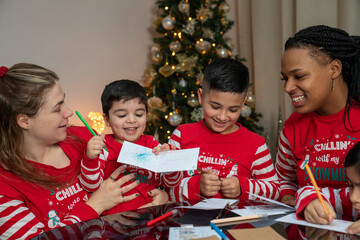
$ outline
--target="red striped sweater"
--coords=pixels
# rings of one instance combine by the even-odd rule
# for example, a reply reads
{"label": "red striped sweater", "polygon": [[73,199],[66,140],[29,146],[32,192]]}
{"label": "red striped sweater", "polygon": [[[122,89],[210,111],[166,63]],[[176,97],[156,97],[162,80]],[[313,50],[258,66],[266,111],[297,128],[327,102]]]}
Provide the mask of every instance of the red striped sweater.
{"label": "red striped sweater", "polygon": [[[237,123],[239,129],[232,133],[223,135],[212,132],[207,128],[203,120],[199,122],[181,125],[173,132],[169,144],[176,146],[177,149],[183,149],[196,147],[200,147],[200,154],[198,160],[198,168],[203,170],[214,169],[218,176],[224,178],[232,176],[237,176],[242,192],[239,198],[252,199],[248,194],[251,193],[274,199],[279,198],[278,178],[274,169],[270,154],[265,142],[264,138],[254,133]],[[183,176],[179,176],[180,185],[170,189],[170,196],[172,201],[197,200],[200,198],[200,181],[201,175],[196,169],[195,171],[182,172]],[[214,198],[223,198],[221,190]]]}

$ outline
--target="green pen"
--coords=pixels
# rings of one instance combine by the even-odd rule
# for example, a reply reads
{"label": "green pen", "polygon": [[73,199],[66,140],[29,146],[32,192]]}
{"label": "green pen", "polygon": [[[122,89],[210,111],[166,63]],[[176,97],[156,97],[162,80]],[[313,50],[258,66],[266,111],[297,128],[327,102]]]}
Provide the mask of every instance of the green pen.
{"label": "green pen", "polygon": [[[97,136],[97,135],[93,130],[88,124],[82,116],[78,111],[75,111],[76,114],[87,128],[91,133],[93,136]],[[105,145],[104,149],[108,152],[108,151],[106,147]]]}

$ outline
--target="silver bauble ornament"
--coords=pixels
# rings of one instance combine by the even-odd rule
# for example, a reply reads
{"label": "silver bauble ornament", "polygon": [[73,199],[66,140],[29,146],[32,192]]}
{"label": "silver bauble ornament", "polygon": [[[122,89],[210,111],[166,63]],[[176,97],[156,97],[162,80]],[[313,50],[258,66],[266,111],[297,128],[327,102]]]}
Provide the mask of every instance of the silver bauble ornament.
{"label": "silver bauble ornament", "polygon": [[159,45],[160,44],[154,44],[151,48],[151,53],[154,54],[161,51],[159,50],[161,49]]}
{"label": "silver bauble ornament", "polygon": [[161,52],[155,52],[157,53],[153,53],[152,56],[152,60],[157,63],[161,61],[162,60],[162,56]]}
{"label": "silver bauble ornament", "polygon": [[246,105],[245,104],[242,108],[241,113],[240,115],[245,118],[250,116],[252,111],[250,107]]}
{"label": "silver bauble ornament", "polygon": [[218,48],[216,51],[218,57],[220,58],[224,58],[228,57],[229,53],[228,55],[228,50],[224,48]]}
{"label": "silver bauble ornament", "polygon": [[170,15],[162,19],[162,25],[164,29],[168,30],[172,30],[174,27],[175,22]]}
{"label": "silver bauble ornament", "polygon": [[246,103],[249,105],[251,105],[255,103],[255,97],[250,91],[247,97]]}
{"label": "silver bauble ornament", "polygon": [[188,2],[184,1],[180,1],[178,5],[178,8],[180,12],[186,14],[188,17],[190,13],[190,6]]}
{"label": "silver bauble ornament", "polygon": [[202,41],[198,41],[195,46],[198,51],[202,53],[203,51],[206,52],[211,48],[211,44],[208,41],[204,40]]}
{"label": "silver bauble ornament", "polygon": [[188,99],[187,98],[187,103],[190,107],[194,107],[193,108],[198,106],[199,104],[199,102],[196,96],[194,96],[196,95],[192,93]]}
{"label": "silver bauble ornament", "polygon": [[169,46],[170,51],[175,52],[176,52],[180,51],[181,47],[181,45],[179,41],[174,41],[170,43]]}
{"label": "silver bauble ornament", "polygon": [[182,122],[183,118],[182,116],[174,111],[168,118],[169,119],[167,119],[170,125],[174,127],[179,125]]}
{"label": "silver bauble ornament", "polygon": [[185,87],[187,86],[187,81],[185,79],[181,79],[179,82],[179,86],[184,88]]}

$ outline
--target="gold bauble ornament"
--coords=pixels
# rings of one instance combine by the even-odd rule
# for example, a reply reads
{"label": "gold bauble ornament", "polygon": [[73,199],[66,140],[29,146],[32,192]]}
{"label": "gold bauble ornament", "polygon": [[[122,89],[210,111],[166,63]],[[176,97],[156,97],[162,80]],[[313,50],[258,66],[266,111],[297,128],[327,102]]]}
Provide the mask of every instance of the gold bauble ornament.
{"label": "gold bauble ornament", "polygon": [[171,52],[175,52],[176,53],[181,50],[181,45],[179,41],[173,41],[169,44],[169,48]]}
{"label": "gold bauble ornament", "polygon": [[163,102],[161,98],[154,96],[152,98],[151,96],[148,100],[148,104],[149,108],[157,107],[157,108],[161,107],[161,106]]}
{"label": "gold bauble ornament", "polygon": [[183,0],[179,2],[178,7],[179,11],[182,13],[186,14],[188,17],[190,13],[190,7],[189,3]]}
{"label": "gold bauble ornament", "polygon": [[159,68],[159,73],[165,77],[166,78],[173,74],[175,71],[175,69],[174,69],[170,66],[167,64],[163,65],[163,66]]}
{"label": "gold bauble ornament", "polygon": [[202,40],[198,41],[197,41],[195,45],[195,47],[200,53],[204,53],[205,51],[205,53],[211,48],[211,44],[207,41],[206,40],[200,41]]}
{"label": "gold bauble ornament", "polygon": [[193,107],[193,108],[198,106],[199,104],[199,102],[197,98],[194,93],[192,93],[187,100],[187,104],[191,107]]}
{"label": "gold bauble ornament", "polygon": [[225,58],[229,56],[229,53],[227,49],[223,48],[218,48],[216,51],[218,57],[221,58]]}

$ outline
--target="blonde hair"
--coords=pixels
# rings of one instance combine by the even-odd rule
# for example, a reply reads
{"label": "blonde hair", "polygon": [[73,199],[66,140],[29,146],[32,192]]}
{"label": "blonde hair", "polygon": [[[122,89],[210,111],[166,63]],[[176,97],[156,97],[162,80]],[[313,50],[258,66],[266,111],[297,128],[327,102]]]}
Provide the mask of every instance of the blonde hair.
{"label": "blonde hair", "polygon": [[24,114],[30,117],[35,117],[43,103],[46,94],[55,84],[59,79],[57,75],[52,71],[34,64],[20,63],[11,67],[0,79],[0,164],[6,169],[12,172],[26,181],[31,182],[46,188],[58,187],[59,183],[55,179],[37,168],[31,163],[24,159],[25,153],[23,147],[24,139],[23,130],[18,126],[16,117],[20,114]]}

